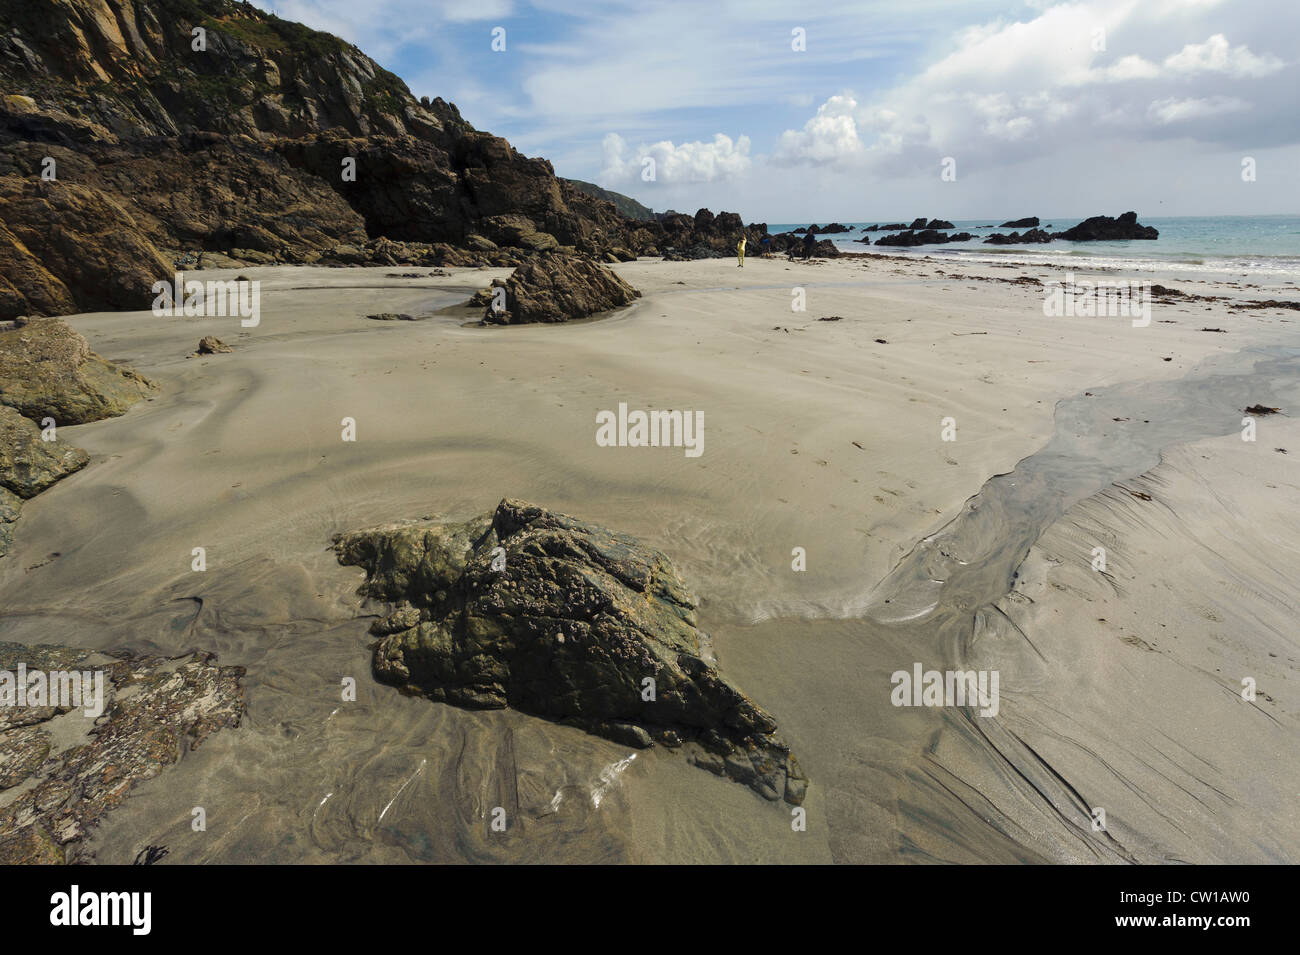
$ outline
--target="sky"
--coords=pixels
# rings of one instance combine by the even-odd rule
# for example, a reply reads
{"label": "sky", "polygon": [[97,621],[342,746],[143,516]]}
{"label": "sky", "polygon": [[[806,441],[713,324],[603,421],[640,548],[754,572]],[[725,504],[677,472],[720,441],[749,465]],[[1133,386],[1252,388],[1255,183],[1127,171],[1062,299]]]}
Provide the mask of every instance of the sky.
{"label": "sky", "polygon": [[416,96],[442,96],[476,127],[505,137],[524,154],[549,158],[557,172],[627,194],[655,209],[737,211],[748,221],[799,222],[911,220],[919,215],[952,219],[1063,218],[1137,210],[1140,216],[1296,214],[1300,205],[1300,0],[922,0],[683,2],[648,0],[255,0],[261,8],[340,36],[404,79]]}

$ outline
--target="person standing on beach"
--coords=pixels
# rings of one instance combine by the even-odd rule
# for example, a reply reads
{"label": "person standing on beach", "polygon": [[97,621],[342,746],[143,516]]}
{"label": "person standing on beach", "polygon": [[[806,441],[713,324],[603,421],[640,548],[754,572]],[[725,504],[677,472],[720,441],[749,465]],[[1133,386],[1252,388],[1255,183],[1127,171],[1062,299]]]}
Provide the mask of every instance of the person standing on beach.
{"label": "person standing on beach", "polygon": [[805,234],[803,241],[803,256],[806,260],[811,257],[815,247],[816,240],[812,231]]}
{"label": "person standing on beach", "polygon": [[738,267],[743,267],[744,263],[744,257],[746,245],[746,238],[743,234],[739,240],[737,245],[738,263]]}

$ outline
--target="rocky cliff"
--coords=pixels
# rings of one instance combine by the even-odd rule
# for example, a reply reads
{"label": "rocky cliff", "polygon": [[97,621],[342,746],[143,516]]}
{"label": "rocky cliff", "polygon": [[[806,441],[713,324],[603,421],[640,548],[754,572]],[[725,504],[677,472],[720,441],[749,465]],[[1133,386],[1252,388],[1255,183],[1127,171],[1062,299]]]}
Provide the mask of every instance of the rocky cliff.
{"label": "rocky cliff", "polygon": [[630,244],[629,222],[611,204],[556,177],[549,161],[522,156],[502,138],[474,129],[450,103],[413,97],[403,82],[344,41],[228,0],[0,0],[0,302],[0,317],[148,305],[152,282],[180,264],[200,264],[203,252],[252,262],[455,263],[457,250],[470,250],[502,265],[519,259],[498,249],[526,251],[566,246],[591,255]]}
{"label": "rocky cliff", "polygon": [[558,178],[548,160],[523,156],[504,139],[474,128],[447,101],[414,97],[401,80],[345,41],[231,0],[0,0],[0,276],[0,318],[148,306],[152,282],[179,268],[255,263],[514,265],[535,253],[560,249],[614,261],[702,243],[720,255],[740,238],[740,216],[681,217],[685,222],[626,218],[600,189]]}

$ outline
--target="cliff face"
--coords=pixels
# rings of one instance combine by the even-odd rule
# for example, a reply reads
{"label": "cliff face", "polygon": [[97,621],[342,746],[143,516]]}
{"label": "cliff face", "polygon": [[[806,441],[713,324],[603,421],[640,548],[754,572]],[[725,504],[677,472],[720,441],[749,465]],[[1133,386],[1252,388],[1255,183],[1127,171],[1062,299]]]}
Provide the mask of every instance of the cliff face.
{"label": "cliff face", "polygon": [[[346,42],[231,0],[0,0],[0,277],[0,318],[148,306],[151,284],[178,267],[259,263],[514,265],[536,252],[576,251],[610,262],[689,246],[728,255],[743,228],[734,213],[642,221],[625,218],[611,201],[556,176],[548,160],[523,156],[502,138],[477,130],[449,102],[414,98],[402,81]],[[60,238],[41,241],[59,252],[53,259],[31,242],[51,228],[48,211],[57,210]],[[83,220],[96,227],[69,230]]]}
{"label": "cliff face", "polygon": [[[626,223],[610,203],[584,194],[557,178],[548,161],[524,157],[501,138],[476,130],[443,100],[416,100],[401,80],[340,39],[270,16],[244,3],[210,0],[0,0],[0,183],[0,274],[20,276],[20,287],[2,289],[0,317],[102,308],[142,307],[149,302],[148,282],[124,297],[117,287],[108,296],[92,274],[81,274],[75,253],[40,275],[20,237],[46,225],[23,217],[40,206],[120,208],[134,242],[133,259],[149,275],[184,252],[221,252],[246,261],[439,262],[455,258],[452,250],[427,247],[441,242],[491,255],[499,247],[524,250],[569,246],[592,255],[627,244]],[[92,242],[84,247],[86,261],[104,262],[106,251]],[[42,202],[3,200],[35,189]],[[425,244],[424,248],[404,249],[382,240]],[[204,30],[205,49],[196,50],[195,27]],[[347,159],[355,160],[355,177],[343,175]],[[505,264],[518,256],[500,252],[492,259]],[[56,179],[41,180],[52,159]]]}

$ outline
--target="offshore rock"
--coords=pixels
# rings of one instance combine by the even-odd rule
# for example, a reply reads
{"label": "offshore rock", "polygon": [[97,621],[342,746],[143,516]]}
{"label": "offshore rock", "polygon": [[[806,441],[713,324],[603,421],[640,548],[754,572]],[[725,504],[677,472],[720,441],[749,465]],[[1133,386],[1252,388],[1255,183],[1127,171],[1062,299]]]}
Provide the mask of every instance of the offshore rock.
{"label": "offshore rock", "polygon": [[390,524],[338,536],[333,543],[339,562],[367,570],[361,594],[390,604],[390,612],[375,623],[374,673],[378,680],[432,700],[470,708],[513,708],[634,746],[689,746],[693,763],[743,783],[768,799],[801,803],[808,783],[788,747],[777,737],[775,720],[724,680],[713,663],[708,638],[696,627],[695,600],[665,555],[644,548],[635,539],[521,501],[506,499],[493,512],[460,524],[419,521]]}
{"label": "offshore rock", "polygon": [[1075,241],[1132,240],[1156,240],[1159,234],[1156,228],[1138,224],[1136,212],[1128,211],[1116,218],[1104,216],[1094,216],[1065,231],[1054,233],[1052,237]]}

